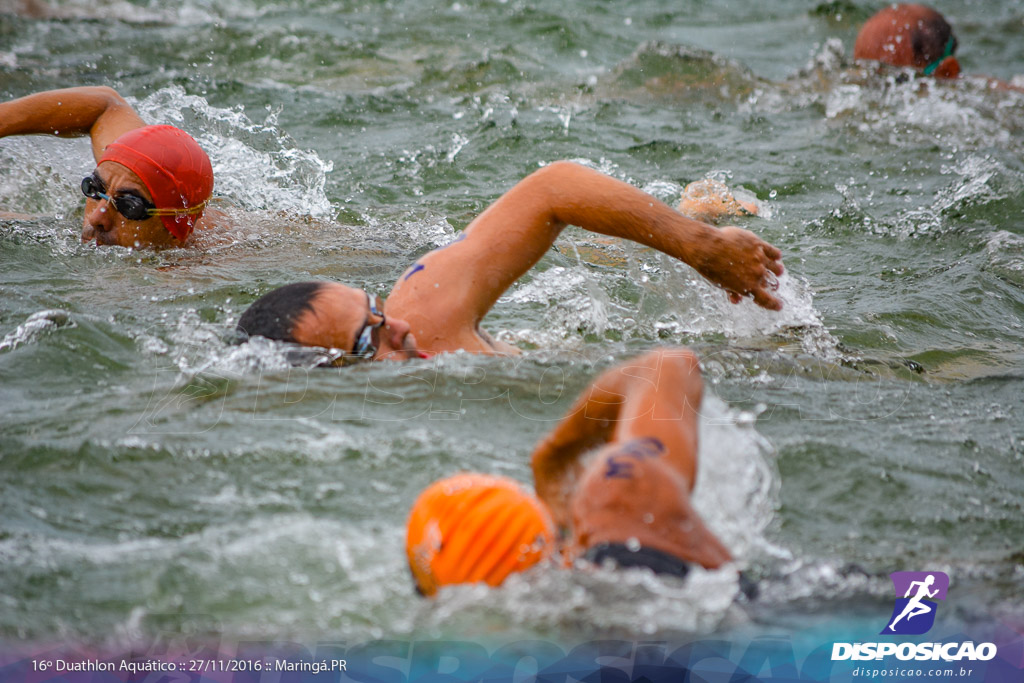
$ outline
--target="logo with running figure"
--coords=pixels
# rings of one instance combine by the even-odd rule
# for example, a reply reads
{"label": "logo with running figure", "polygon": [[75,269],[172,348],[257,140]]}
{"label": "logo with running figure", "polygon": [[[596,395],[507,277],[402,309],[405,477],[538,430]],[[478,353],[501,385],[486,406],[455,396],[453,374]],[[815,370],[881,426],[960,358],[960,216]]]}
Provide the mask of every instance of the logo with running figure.
{"label": "logo with running figure", "polygon": [[950,578],[945,573],[936,571],[928,572],[913,572],[905,571],[890,573],[897,596],[894,608],[888,624],[880,634],[921,635],[931,629],[935,620],[937,604],[934,600],[945,600]]}

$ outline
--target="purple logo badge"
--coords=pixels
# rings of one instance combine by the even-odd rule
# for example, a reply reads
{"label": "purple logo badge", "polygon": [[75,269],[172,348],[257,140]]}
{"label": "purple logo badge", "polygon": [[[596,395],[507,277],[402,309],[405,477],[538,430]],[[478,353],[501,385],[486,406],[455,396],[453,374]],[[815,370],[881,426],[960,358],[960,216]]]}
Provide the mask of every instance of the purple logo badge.
{"label": "purple logo badge", "polygon": [[934,600],[944,600],[949,586],[949,578],[945,573],[936,571],[928,572],[917,572],[903,571],[890,574],[897,596],[894,608],[888,624],[881,634],[917,635],[925,633],[932,628],[935,619],[937,604]]}

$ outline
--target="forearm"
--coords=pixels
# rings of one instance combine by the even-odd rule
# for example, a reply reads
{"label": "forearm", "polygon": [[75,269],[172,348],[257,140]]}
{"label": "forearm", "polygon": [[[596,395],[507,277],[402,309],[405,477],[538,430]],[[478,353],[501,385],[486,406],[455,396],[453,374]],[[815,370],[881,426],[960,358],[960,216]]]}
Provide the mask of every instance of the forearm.
{"label": "forearm", "polygon": [[698,416],[703,397],[703,382],[697,357],[688,349],[680,347],[660,349],[646,354],[634,368],[625,368],[633,377],[611,441],[618,443],[645,442],[688,481],[691,488],[695,483],[697,474]]}
{"label": "forearm", "polygon": [[636,432],[648,421],[669,422],[694,414],[701,402],[703,387],[697,357],[686,347],[654,349],[605,371],[585,389],[567,414],[540,444],[534,454],[534,465],[539,461],[571,460],[596,445],[612,440],[625,440],[644,435]]}
{"label": "forearm", "polygon": [[640,189],[599,172],[568,162],[559,162],[549,166],[535,174],[546,188],[546,198],[553,222],[561,225],[570,224],[598,233],[630,240],[658,250],[696,267],[707,244],[718,240],[718,231],[713,227],[685,216]]}
{"label": "forearm", "polygon": [[0,104],[0,136],[43,134],[70,137],[92,135],[94,154],[98,159],[104,146],[126,130],[146,125],[128,103],[113,89],[106,87],[78,87],[38,93]]}
{"label": "forearm", "polygon": [[564,497],[566,480],[579,469],[581,457],[605,443],[649,439],[657,442],[657,450],[693,485],[696,476],[697,414],[702,400],[703,385],[697,357],[688,349],[680,347],[653,350],[608,370],[591,383],[560,423],[537,447],[531,460],[538,494],[554,509],[554,500]]}
{"label": "forearm", "polygon": [[[729,226],[718,229],[686,217],[639,189],[598,172],[569,162],[558,162],[535,172],[507,194],[513,206],[519,207],[525,220],[505,223],[510,231],[531,231],[520,235],[519,242],[533,243],[536,249],[547,249],[565,225],[572,224],[597,233],[628,239],[661,251],[688,264],[710,281],[728,291],[734,303],[749,295],[761,306],[777,310],[783,305],[771,292],[773,288],[771,274],[782,275],[781,252],[749,231]],[[530,266],[543,254],[530,251]]]}
{"label": "forearm", "polygon": [[563,526],[567,523],[567,507],[568,496],[577,474],[581,471],[581,458],[593,449],[607,442],[611,437],[617,423],[619,411],[626,400],[625,391],[629,378],[623,375],[620,368],[616,367],[602,374],[585,389],[563,419],[535,448],[531,460],[536,490],[539,496],[549,507],[557,522]]}
{"label": "forearm", "polygon": [[640,190],[603,174],[571,162],[555,162],[529,175],[504,194],[466,228],[463,239],[420,260],[429,268],[434,260],[456,260],[468,268],[461,272],[471,282],[476,320],[482,319],[501,294],[543,257],[566,225],[572,224],[597,233],[629,239],[663,251],[698,268],[708,245],[719,238],[714,228],[687,218]]}

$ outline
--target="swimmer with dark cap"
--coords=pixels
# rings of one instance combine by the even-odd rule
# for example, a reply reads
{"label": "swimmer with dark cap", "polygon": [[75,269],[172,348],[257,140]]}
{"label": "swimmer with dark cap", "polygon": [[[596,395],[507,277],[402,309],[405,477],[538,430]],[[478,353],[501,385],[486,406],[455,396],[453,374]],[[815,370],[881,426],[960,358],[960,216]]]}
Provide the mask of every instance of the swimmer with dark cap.
{"label": "swimmer with dark cap", "polygon": [[331,350],[337,365],[353,360],[403,360],[459,350],[485,354],[518,353],[516,348],[494,340],[479,325],[498,298],[542,257],[567,225],[575,225],[596,233],[628,239],[661,251],[690,265],[711,282],[724,289],[734,304],[749,296],[764,309],[779,310],[783,304],[773,293],[783,269],[780,251],[748,231],[735,227],[716,228],[686,217],[641,190],[592,169],[568,162],[555,162],[527,176],[478,216],[453,242],[420,258],[399,277],[385,303],[377,296],[333,282],[298,283],[275,289],[254,302],[242,315],[237,326],[242,337],[257,336]]}
{"label": "swimmer with dark cap", "polygon": [[80,183],[86,202],[82,234],[83,242],[95,241],[98,245],[159,248],[185,245],[194,231],[205,228],[204,213],[213,191],[213,171],[209,158],[195,140],[182,130],[168,125],[147,125],[118,93],[107,87],[80,87],[38,93],[0,104],[0,136],[43,134],[65,137],[90,136],[96,169]]}
{"label": "swimmer with dark cap", "polygon": [[732,561],[731,553],[703,522],[690,502],[697,475],[698,416],[704,388],[696,355],[683,347],[654,350],[604,372],[584,390],[568,414],[538,445],[531,456],[536,496],[508,477],[462,473],[436,482],[424,490],[412,506],[407,525],[406,553],[418,592],[431,597],[444,585],[483,582],[496,587],[510,575],[548,560],[563,567],[586,563],[622,567],[646,567],[657,574],[684,578],[692,565],[714,570]]}

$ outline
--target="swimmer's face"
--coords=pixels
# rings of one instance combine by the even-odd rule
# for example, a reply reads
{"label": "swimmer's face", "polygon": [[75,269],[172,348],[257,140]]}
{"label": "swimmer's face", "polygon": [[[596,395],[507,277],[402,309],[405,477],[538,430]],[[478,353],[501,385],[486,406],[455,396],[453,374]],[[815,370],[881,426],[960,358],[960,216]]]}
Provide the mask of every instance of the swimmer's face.
{"label": "swimmer's face", "polygon": [[[121,215],[112,203],[105,199],[93,199],[87,197],[82,235],[82,242],[95,241],[97,245],[114,245],[145,248],[159,248],[175,246],[181,244],[166,230],[160,216],[152,216],[144,220],[131,220]],[[137,195],[149,203],[153,202],[151,194],[138,176],[119,163],[107,161],[98,165],[94,173],[104,189],[104,193],[112,197],[124,195]]]}
{"label": "swimmer's face", "polygon": [[335,283],[327,283],[312,300],[312,310],[303,314],[296,320],[292,333],[293,337],[299,344],[339,349],[352,354],[364,329],[369,327],[372,344],[376,349],[372,360],[405,360],[419,357],[409,325],[406,321],[390,316],[379,316],[371,310],[371,303],[364,291]]}

